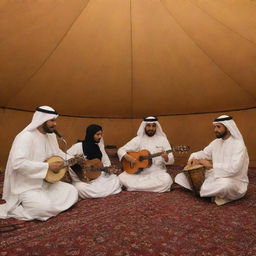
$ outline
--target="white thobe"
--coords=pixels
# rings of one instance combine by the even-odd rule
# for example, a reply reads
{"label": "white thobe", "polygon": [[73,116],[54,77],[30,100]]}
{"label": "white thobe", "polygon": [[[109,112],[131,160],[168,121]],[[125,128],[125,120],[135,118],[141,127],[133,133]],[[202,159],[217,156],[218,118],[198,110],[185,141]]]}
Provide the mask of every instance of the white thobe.
{"label": "white thobe", "polygon": [[49,164],[45,160],[52,156],[56,155],[65,158],[65,154],[59,148],[55,134],[42,134],[37,129],[30,131],[23,131],[17,135],[13,143],[9,156],[5,173],[5,177],[3,193],[3,199],[7,202],[0,206],[0,218],[7,218],[12,217],[24,220],[33,220],[31,219],[46,220],[71,207],[78,199],[78,193],[76,189],[73,185],[59,181],[53,184],[48,183],[44,181],[49,168]]}
{"label": "white thobe", "polygon": [[[75,172],[71,169],[69,171],[71,176],[73,185],[77,188],[80,197],[84,199],[85,198],[98,198],[105,197],[112,194],[116,194],[120,192],[121,192],[121,185],[118,177],[114,174],[109,174],[104,172],[103,171],[99,177],[89,182],[90,183],[83,182],[79,179]],[[67,152],[71,155],[83,155],[82,141],[78,143],[74,144]],[[108,167],[111,166],[111,163],[108,156],[105,151],[104,146],[103,144],[99,143],[99,146],[102,153],[102,160],[101,160],[104,167]]]}
{"label": "white thobe", "polygon": [[[243,142],[231,136],[227,140],[220,139],[216,139],[209,144],[204,150],[198,152],[192,153],[189,159],[193,158],[200,159],[204,159],[211,160],[213,164],[213,168],[206,171],[206,175],[204,183],[201,187],[200,194],[201,197],[217,197],[229,200],[235,200],[240,198],[244,196],[247,190],[248,182],[248,167],[249,161],[247,151],[245,146]],[[189,189],[191,189],[190,185],[187,180],[185,175],[182,172],[175,177],[175,182]]]}
{"label": "white thobe", "polygon": [[[169,152],[168,157],[168,163],[160,156],[156,157],[152,159],[152,164],[149,168],[145,168],[137,174],[129,174],[125,171],[120,174],[119,178],[122,184],[126,187],[128,191],[141,191],[158,192],[162,192],[169,191],[171,186],[173,182],[171,176],[167,173],[166,166],[167,165],[173,164],[174,160],[173,154]],[[148,150],[151,154],[158,153],[164,151],[170,150],[171,147],[167,139],[163,136],[157,136],[155,135],[151,137],[145,135],[141,137],[139,136],[134,138],[122,147],[118,149],[118,154],[120,161],[127,152],[137,152],[143,150]]]}

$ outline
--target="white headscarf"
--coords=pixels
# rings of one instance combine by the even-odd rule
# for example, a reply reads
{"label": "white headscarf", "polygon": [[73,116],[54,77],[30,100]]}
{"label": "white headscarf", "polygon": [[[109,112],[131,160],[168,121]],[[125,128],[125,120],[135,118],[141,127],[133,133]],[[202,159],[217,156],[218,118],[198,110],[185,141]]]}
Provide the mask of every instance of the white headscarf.
{"label": "white headscarf", "polygon": [[244,142],[243,138],[241,134],[232,117],[225,115],[221,115],[213,121],[213,124],[220,123],[224,125],[230,132],[233,137]]}
{"label": "white headscarf", "polygon": [[149,123],[155,123],[156,125],[156,131],[155,135],[160,136],[166,137],[166,134],[164,133],[160,124],[157,120],[159,120],[155,117],[151,116],[147,117],[142,122],[137,132],[137,134],[139,137],[143,137],[145,134],[145,126]]}
{"label": "white headscarf", "polygon": [[41,106],[37,108],[35,113],[34,114],[31,123],[22,131],[31,131],[37,128],[45,122],[49,120],[54,119],[58,117],[58,113],[52,108],[48,106]]}

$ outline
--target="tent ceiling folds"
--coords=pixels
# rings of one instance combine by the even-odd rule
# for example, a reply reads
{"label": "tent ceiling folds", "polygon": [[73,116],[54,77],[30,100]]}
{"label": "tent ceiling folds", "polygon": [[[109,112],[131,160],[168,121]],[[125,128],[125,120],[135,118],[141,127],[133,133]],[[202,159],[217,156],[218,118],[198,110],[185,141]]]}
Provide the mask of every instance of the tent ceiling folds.
{"label": "tent ceiling folds", "polygon": [[[102,118],[117,119],[126,119],[130,130],[125,140],[136,131],[137,119],[148,115],[167,116],[172,123],[176,123],[176,117],[180,115],[188,118],[193,115],[231,111],[237,112],[246,111],[252,121],[255,114],[256,102],[256,0],[139,0],[81,0],[77,1],[53,0],[36,1],[32,0],[16,1],[3,0],[0,4],[0,104],[4,120],[10,120],[10,111],[19,110],[16,115],[21,115],[20,111],[34,111],[35,107],[41,105],[51,105],[63,115],[74,117],[94,118],[101,123]],[[26,116],[22,124],[30,119]]]}

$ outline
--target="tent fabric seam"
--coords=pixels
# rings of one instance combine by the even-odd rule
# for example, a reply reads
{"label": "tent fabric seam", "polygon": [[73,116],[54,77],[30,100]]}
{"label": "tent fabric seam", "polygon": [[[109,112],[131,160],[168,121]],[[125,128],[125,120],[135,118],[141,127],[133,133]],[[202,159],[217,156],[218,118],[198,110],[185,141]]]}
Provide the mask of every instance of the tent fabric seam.
{"label": "tent fabric seam", "polygon": [[[256,100],[256,97],[255,97],[247,90],[241,86],[241,84],[231,77],[231,75],[224,70],[208,55],[204,49],[199,46],[196,42],[190,35],[183,27],[178,21],[168,8],[166,6],[163,2],[163,0],[160,0],[160,1],[162,5],[173,19],[175,20],[177,24],[192,41],[202,52],[206,56],[207,56],[212,63],[224,74],[239,87],[243,91],[255,100]],[[208,16],[215,20],[219,23],[224,26],[224,25],[215,18],[211,16],[207,13],[205,12]],[[203,12],[205,11],[196,6],[199,9]],[[234,33],[238,35],[240,34],[238,34],[231,30]],[[225,26],[227,28],[230,30],[229,28]],[[193,4],[192,2],[191,4]]]}

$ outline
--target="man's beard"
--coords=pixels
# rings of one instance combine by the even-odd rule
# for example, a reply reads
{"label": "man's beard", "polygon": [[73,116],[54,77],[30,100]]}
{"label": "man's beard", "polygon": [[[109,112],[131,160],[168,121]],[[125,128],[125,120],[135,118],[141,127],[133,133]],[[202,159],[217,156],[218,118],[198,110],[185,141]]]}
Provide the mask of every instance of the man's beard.
{"label": "man's beard", "polygon": [[153,131],[149,130],[150,131],[146,130],[145,129],[145,133],[150,137],[154,136],[156,132],[157,131]]}
{"label": "man's beard", "polygon": [[225,131],[222,133],[218,133],[220,132],[215,133],[216,137],[217,138],[221,138],[225,137],[228,133],[228,131],[226,128]]}
{"label": "man's beard", "polygon": [[44,123],[42,127],[44,131],[44,132],[49,133],[53,133],[54,131],[54,127],[48,127],[46,123]]}

